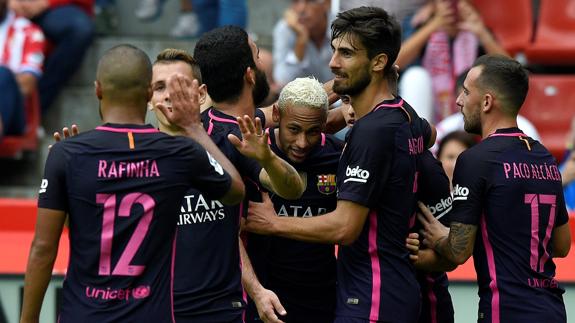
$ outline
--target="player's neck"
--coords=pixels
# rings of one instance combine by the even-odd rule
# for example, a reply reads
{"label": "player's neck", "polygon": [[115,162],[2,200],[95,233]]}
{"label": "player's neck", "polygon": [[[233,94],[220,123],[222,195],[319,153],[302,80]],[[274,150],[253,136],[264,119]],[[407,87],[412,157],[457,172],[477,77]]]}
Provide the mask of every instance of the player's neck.
{"label": "player's neck", "polygon": [[351,100],[353,107],[355,111],[355,116],[356,120],[361,118],[370,112],[371,112],[375,105],[385,100],[391,100],[395,98],[389,89],[387,81],[383,80],[376,80],[374,79],[362,92],[355,96],[351,96]]}
{"label": "player's neck", "polygon": [[245,115],[250,116],[253,120],[255,112],[255,107],[253,101],[252,93],[250,92],[248,93],[245,88],[242,93],[238,99],[233,101],[213,102],[213,107],[217,110],[229,115],[236,117],[241,117]]}
{"label": "player's neck", "polygon": [[492,118],[489,120],[485,120],[482,126],[482,138],[486,138],[490,135],[494,133],[499,129],[514,128],[518,127],[517,123],[516,118],[509,117],[505,116],[506,117]]}
{"label": "player's neck", "polygon": [[124,105],[107,105],[104,103],[102,103],[101,111],[102,113],[102,119],[104,123],[125,124],[138,124],[142,125],[145,124],[145,120],[146,106],[141,107],[136,105],[132,106]]}

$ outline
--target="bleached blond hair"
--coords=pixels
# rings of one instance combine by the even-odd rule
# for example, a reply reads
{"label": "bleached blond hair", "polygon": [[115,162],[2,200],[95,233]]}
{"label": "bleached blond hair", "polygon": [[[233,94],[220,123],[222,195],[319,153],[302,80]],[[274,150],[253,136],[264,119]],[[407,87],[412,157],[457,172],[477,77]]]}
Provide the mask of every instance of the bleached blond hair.
{"label": "bleached blond hair", "polygon": [[301,107],[317,109],[322,109],[327,111],[328,107],[328,96],[321,83],[317,79],[310,77],[306,77],[302,78],[297,78],[284,86],[279,96],[278,105],[280,112],[288,107]]}

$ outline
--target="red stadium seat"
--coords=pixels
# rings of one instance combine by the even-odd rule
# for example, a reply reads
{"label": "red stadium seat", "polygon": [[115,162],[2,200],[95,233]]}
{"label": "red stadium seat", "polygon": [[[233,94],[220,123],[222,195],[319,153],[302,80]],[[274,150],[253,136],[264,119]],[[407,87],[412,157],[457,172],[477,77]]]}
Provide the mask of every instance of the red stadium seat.
{"label": "red stadium seat", "polygon": [[[0,198],[0,255],[2,255],[2,261],[0,261],[0,275],[23,275],[25,272],[30,247],[34,234],[36,220],[37,206],[37,201],[34,199],[22,199]],[[65,227],[60,240],[58,255],[54,265],[53,273],[58,275],[65,274],[67,267],[69,255],[68,231]]]}
{"label": "red stadium seat", "polygon": [[565,149],[565,142],[566,136],[570,128],[572,118],[575,116],[575,75],[530,75],[529,91],[525,102],[521,110],[521,114],[531,121],[537,129],[541,137],[541,141],[558,160],[560,160]]}
{"label": "red stadium seat", "polygon": [[539,20],[534,42],[526,51],[527,60],[531,63],[553,65],[575,65],[575,1],[571,0],[543,0],[541,3]]}
{"label": "red stadium seat", "polygon": [[473,0],[473,3],[480,13],[485,24],[495,35],[505,49],[513,55],[523,51],[531,42],[533,35],[533,13],[531,0],[505,0],[501,1],[483,0]]}
{"label": "red stadium seat", "polygon": [[38,143],[38,137],[37,132],[40,122],[40,108],[39,97],[37,91],[33,91],[33,93],[28,97],[25,105],[27,126],[24,134],[20,136],[6,136],[0,139],[0,158],[14,158],[16,159],[21,158],[24,151],[33,151],[37,149]]}

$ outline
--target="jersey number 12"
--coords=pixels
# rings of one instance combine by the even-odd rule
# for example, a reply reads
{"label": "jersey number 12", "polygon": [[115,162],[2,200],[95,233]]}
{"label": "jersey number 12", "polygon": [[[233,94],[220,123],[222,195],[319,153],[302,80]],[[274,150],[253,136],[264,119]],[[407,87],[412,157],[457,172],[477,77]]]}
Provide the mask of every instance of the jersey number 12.
{"label": "jersey number 12", "polygon": [[[123,198],[120,203],[117,216],[122,217],[129,217],[131,209],[134,204],[140,204],[143,208],[144,212],[135,229],[111,274],[113,275],[134,276],[140,275],[144,270],[146,266],[130,264],[148,231],[152,219],[155,202],[152,197],[144,193],[130,193]],[[103,204],[104,208],[100,248],[101,250],[99,264],[99,275],[110,275],[111,267],[112,244],[114,233],[114,226],[116,215],[116,194],[96,194],[96,203]]]}

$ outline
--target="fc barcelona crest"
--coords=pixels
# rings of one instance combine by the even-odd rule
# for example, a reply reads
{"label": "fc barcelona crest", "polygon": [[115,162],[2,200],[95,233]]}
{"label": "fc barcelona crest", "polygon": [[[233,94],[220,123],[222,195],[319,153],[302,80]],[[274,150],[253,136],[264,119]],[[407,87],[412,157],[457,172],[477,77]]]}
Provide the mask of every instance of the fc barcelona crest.
{"label": "fc barcelona crest", "polygon": [[323,175],[317,175],[318,180],[317,182],[317,186],[320,193],[328,195],[334,193],[336,190],[336,175],[334,174],[325,174]]}

